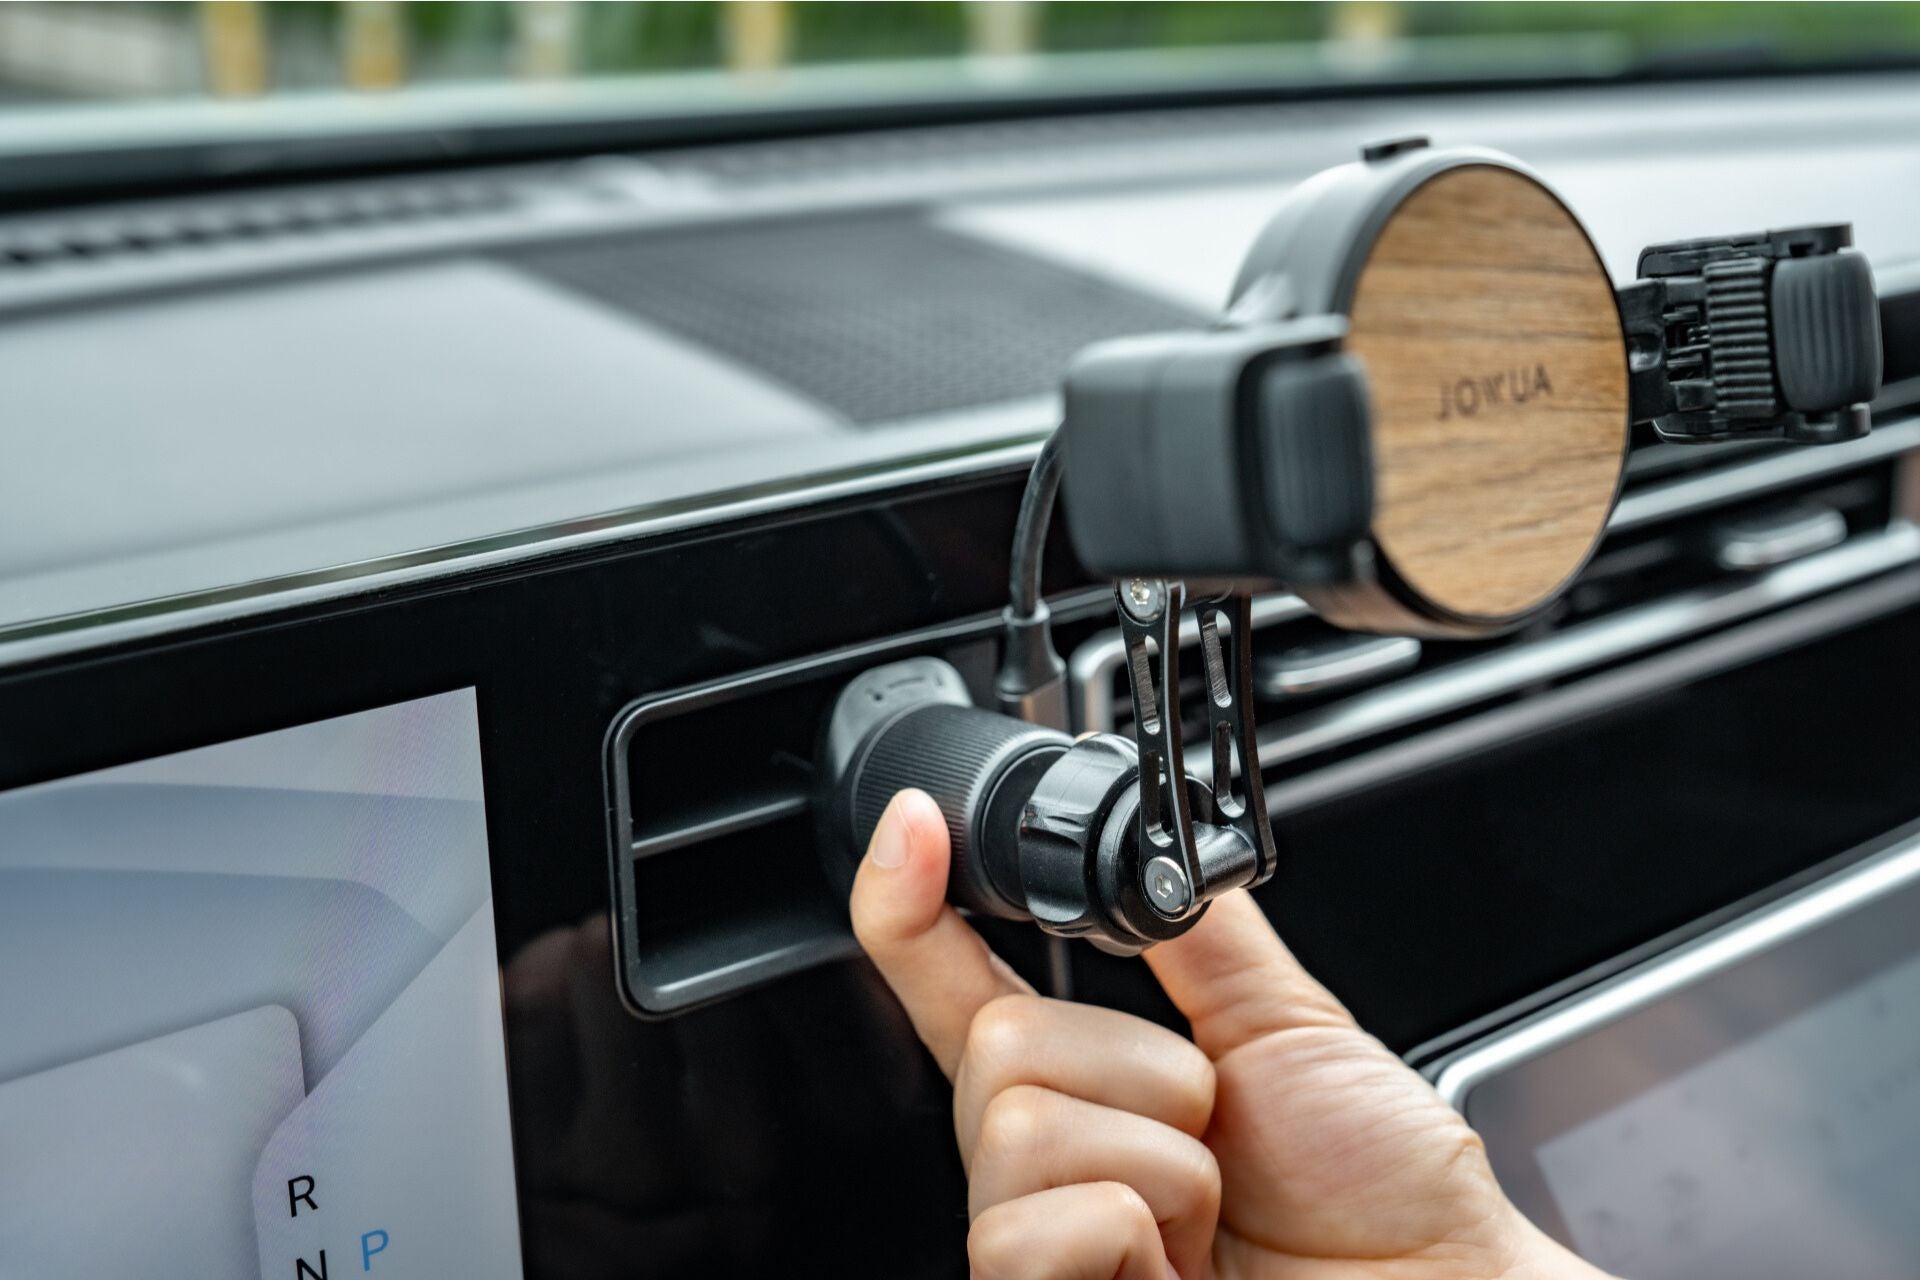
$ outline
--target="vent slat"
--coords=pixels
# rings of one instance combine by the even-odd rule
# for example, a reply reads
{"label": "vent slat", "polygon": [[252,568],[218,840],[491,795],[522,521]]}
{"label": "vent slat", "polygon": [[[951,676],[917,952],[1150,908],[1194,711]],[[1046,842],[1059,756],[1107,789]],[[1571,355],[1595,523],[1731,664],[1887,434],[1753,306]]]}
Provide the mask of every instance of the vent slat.
{"label": "vent slat", "polygon": [[629,853],[637,860],[714,840],[746,830],[767,826],[809,812],[810,800],[806,793],[797,791],[757,801],[749,801],[737,808],[714,810],[710,816],[694,819],[683,825],[632,840]]}
{"label": "vent slat", "polygon": [[[1781,606],[1787,599],[1866,577],[1914,559],[1913,530],[1896,519],[1891,505],[1896,459],[1920,446],[1920,422],[1884,423],[1865,439],[1815,450],[1770,444],[1708,449],[1661,445],[1636,448],[1623,497],[1600,549],[1565,596],[1522,632],[1486,640],[1426,642],[1416,665],[1350,690],[1330,691],[1314,699],[1268,698],[1260,709],[1263,767],[1291,766],[1311,758],[1314,768],[1376,746],[1382,737],[1425,733],[1444,718],[1478,714],[1498,699],[1532,696],[1550,683],[1583,677],[1609,664],[1636,660],[1693,635]],[[1715,558],[1726,526],[1803,503],[1845,522],[1846,542],[1806,553],[1808,563],[1783,563],[1737,572]],[[1130,729],[1116,630],[1092,637],[1069,661],[1078,729]],[[1256,602],[1255,662],[1271,664],[1288,649],[1325,642],[1327,629],[1290,596],[1272,596]]]}

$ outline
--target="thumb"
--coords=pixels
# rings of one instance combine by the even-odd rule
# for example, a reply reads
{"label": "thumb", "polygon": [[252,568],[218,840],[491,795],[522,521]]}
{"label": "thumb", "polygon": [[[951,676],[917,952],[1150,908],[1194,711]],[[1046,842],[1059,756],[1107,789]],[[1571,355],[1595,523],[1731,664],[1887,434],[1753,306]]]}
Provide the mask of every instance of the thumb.
{"label": "thumb", "polygon": [[850,904],[854,933],[909,1015],[919,1036],[951,1080],[962,1055],[969,1027],[980,1008],[999,995],[1031,992],[945,900],[950,854],[948,828],[936,803],[923,792],[908,789],[895,796],[877,825],[868,852],[857,871]]}
{"label": "thumb", "polygon": [[1303,1026],[1355,1027],[1353,1019],[1336,998],[1307,973],[1281,941],[1249,893],[1237,890],[1214,901],[1205,915],[1187,934],[1146,951],[1146,959],[1166,993],[1191,1024],[1195,1042],[1212,1060],[1272,1032]]}

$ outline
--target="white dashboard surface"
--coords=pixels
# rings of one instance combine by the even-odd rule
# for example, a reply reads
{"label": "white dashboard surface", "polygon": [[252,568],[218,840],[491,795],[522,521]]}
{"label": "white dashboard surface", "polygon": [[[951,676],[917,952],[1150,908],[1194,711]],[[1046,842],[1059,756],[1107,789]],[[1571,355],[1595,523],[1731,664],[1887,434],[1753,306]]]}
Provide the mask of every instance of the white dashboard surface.
{"label": "white dashboard surface", "polygon": [[[1419,115],[1407,115],[1407,131],[1429,133],[1434,145],[1489,145],[1509,152],[1539,171],[1584,222],[1617,282],[1634,278],[1639,250],[1652,243],[1806,223],[1852,222],[1858,246],[1873,260],[1889,263],[1920,257],[1920,223],[1910,203],[1920,196],[1920,131],[1897,137],[1862,122],[1899,103],[1873,98],[1855,102],[1857,115],[1829,120],[1833,133],[1819,146],[1754,147],[1751,137],[1737,137],[1732,145],[1689,147],[1686,133],[1641,147],[1570,142],[1544,129],[1554,112],[1519,128],[1505,121],[1464,128],[1443,106],[1433,114],[1447,127],[1422,129]],[[1295,181],[1184,184],[1173,190],[1079,193],[958,203],[940,212],[941,225],[1205,310],[1224,307],[1246,250]],[[1631,139],[1638,112],[1620,121],[1619,143]]]}
{"label": "white dashboard surface", "polygon": [[596,512],[649,492],[687,456],[838,431],[828,413],[717,357],[485,260],[455,260],[45,317],[9,326],[0,353],[9,459],[0,500],[0,620],[60,614],[204,585],[206,550],[220,548],[225,584],[328,563],[341,564],[536,522],[556,511]]}
{"label": "white dashboard surface", "polygon": [[[0,630],[306,574],[348,578],[396,557],[434,558],[521,530],[615,527],[639,510],[698,510],[705,495],[748,493],[1033,437],[1055,421],[1049,398],[897,424],[852,429],[836,413],[752,369],[487,259],[457,258],[10,318],[0,348],[0,416],[10,447],[0,478]],[[1221,305],[1250,240],[1290,186],[1320,167],[1352,158],[1363,140],[1408,132],[1506,149],[1540,170],[1587,222],[1616,278],[1630,277],[1638,249],[1653,241],[1814,221],[1852,221],[1868,256],[1882,265],[1920,256],[1920,77],[1872,76],[1303,104],[1274,115],[1272,130],[1142,140],[1131,168],[1115,166],[1127,134],[1109,130],[1098,148],[1008,153],[987,192],[967,185],[976,166],[955,164],[944,195],[937,161],[914,167],[915,203],[939,226],[1205,311]],[[872,176],[844,180],[849,209],[906,197]],[[799,176],[793,210],[831,218],[833,180],[809,185]],[[727,197],[767,211],[782,197],[765,184]]]}

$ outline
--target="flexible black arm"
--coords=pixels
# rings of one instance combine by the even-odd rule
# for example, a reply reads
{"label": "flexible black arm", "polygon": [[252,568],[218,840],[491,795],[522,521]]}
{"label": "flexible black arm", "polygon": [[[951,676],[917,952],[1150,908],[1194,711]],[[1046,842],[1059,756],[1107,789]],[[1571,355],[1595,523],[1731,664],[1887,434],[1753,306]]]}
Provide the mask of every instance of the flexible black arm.
{"label": "flexible black arm", "polygon": [[1063,471],[1062,432],[1057,429],[1045,440],[1030,472],[1015,524],[1009,576],[1009,603],[1004,612],[1003,660],[994,685],[1000,710],[1028,721],[1065,729],[1068,721],[1064,663],[1052,646],[1050,614],[1041,596],[1045,545]]}
{"label": "flexible black arm", "polygon": [[1040,602],[1044,549],[1061,478],[1062,434],[1057,428],[1044,442],[1030,472],[1015,524],[1009,580],[1009,622],[1031,620]]}

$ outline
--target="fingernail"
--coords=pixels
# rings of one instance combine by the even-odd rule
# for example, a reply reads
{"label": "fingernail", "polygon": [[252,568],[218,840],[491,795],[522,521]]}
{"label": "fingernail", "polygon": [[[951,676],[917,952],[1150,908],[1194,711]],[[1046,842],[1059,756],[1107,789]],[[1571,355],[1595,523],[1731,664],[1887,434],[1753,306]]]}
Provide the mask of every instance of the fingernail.
{"label": "fingernail", "polygon": [[899,813],[900,804],[897,797],[888,805],[875,829],[868,856],[873,864],[883,869],[895,869],[904,864],[907,854],[908,833],[906,824]]}

